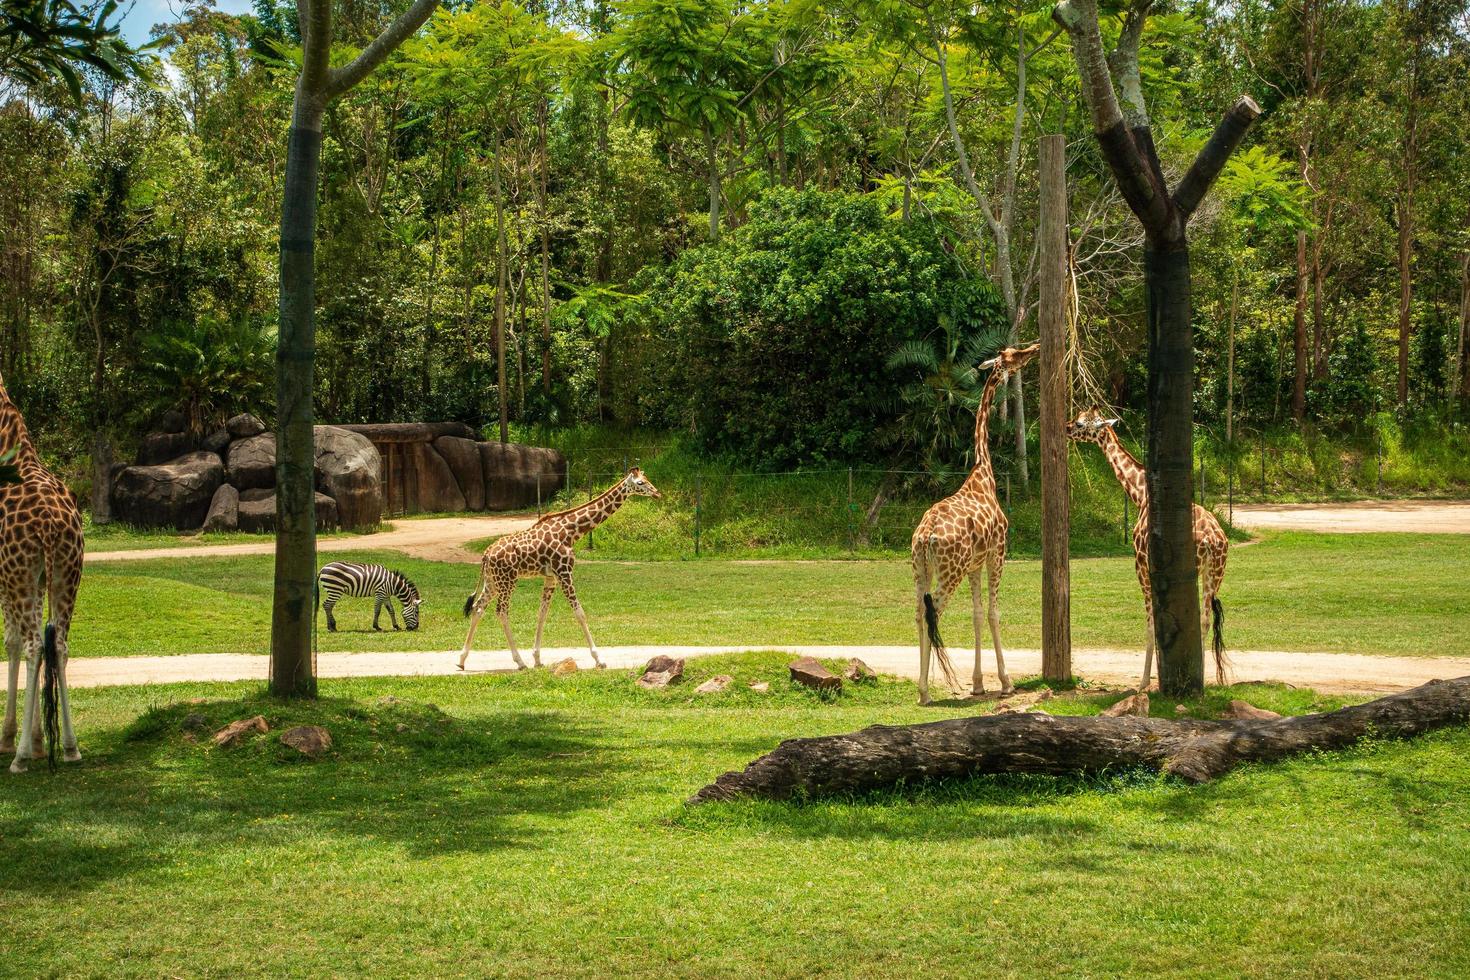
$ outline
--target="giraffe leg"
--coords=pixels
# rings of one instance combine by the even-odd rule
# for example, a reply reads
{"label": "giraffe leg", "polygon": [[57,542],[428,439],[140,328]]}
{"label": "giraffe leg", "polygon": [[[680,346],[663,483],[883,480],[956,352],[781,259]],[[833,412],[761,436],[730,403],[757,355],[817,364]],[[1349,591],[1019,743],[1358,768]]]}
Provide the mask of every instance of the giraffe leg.
{"label": "giraffe leg", "polygon": [[69,703],[69,688],[67,680],[67,667],[69,659],[69,623],[62,622],[56,625],[57,658],[59,667],[57,681],[57,688],[61,720],[61,727],[63,754],[65,761],[73,762],[81,760],[81,756],[73,727]]}
{"label": "giraffe leg", "polygon": [[[987,574],[988,594],[988,618],[990,631],[996,657],[997,669],[1002,695],[1008,695],[1014,692],[1014,686],[1009,677],[1004,661],[999,631],[1000,619],[998,604],[998,591],[1003,569],[1004,555],[1000,553],[991,559]],[[977,671],[978,669],[978,642],[977,644]]]}
{"label": "giraffe leg", "polygon": [[584,610],[577,598],[570,570],[558,574],[562,590],[572,608],[573,613],[584,634],[591,655],[596,667],[600,669],[607,667],[601,660],[591,634]]}
{"label": "giraffe leg", "polygon": [[972,619],[975,642],[975,658],[972,676],[972,695],[979,696],[984,694],[982,650],[983,646],[982,614],[984,606],[984,598],[981,588],[981,574],[977,571],[969,575],[972,599]]}
{"label": "giraffe leg", "polygon": [[502,626],[509,650],[518,670],[526,670],[526,666],[519,653],[512,634],[509,617],[509,611],[510,597],[508,593],[497,598],[497,616]]}
{"label": "giraffe leg", "polygon": [[475,602],[472,611],[465,644],[458,665],[459,669],[463,670],[471,649],[472,642],[478,625],[485,612],[489,596],[482,594]]}
{"label": "giraffe leg", "polygon": [[0,731],[0,753],[11,752],[15,750],[17,729],[17,703],[19,672],[22,656],[22,644],[18,621],[7,611],[5,619],[5,645],[8,658],[8,681],[7,696],[3,727]]}
{"label": "giraffe leg", "polygon": [[26,675],[27,685],[22,710],[19,737],[16,744],[16,753],[10,768],[11,773],[20,773],[26,771],[28,759],[37,757],[33,746],[40,731],[37,727],[40,686],[40,674],[42,654],[42,638],[39,606],[25,611],[25,620],[21,625],[22,639],[27,671]]}
{"label": "giraffe leg", "polygon": [[1153,613],[1151,599],[1146,599],[1146,632],[1145,659],[1142,677],[1138,689],[1141,693],[1147,691],[1150,685],[1155,646]]}
{"label": "giraffe leg", "polygon": [[541,664],[540,655],[544,625],[552,598],[556,588],[556,580],[551,577],[545,577],[543,584],[543,588],[538,615],[533,652],[533,665],[539,668]]}

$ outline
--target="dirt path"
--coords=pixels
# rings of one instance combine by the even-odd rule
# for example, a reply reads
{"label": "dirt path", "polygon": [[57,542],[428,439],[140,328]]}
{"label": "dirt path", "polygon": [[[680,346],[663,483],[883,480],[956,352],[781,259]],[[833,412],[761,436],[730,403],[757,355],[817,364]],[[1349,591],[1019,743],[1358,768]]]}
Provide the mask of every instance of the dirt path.
{"label": "dirt path", "polygon": [[[535,516],[511,516],[458,517],[399,520],[389,530],[371,534],[320,538],[316,544],[319,553],[370,550],[396,550],[414,557],[438,561],[473,563],[479,558],[462,546],[472,540],[509,533],[529,526],[536,520]],[[274,554],[274,538],[265,538],[259,542],[150,548],[133,550],[87,553],[85,559],[87,563],[183,557],[217,557]]]}
{"label": "dirt path", "polygon": [[1268,504],[1236,505],[1233,518],[1235,525],[1249,529],[1303,530],[1327,533],[1408,532],[1470,534],[1470,501],[1399,500],[1395,501],[1363,501],[1323,504]]}
{"label": "dirt path", "polygon": [[[1323,653],[1244,651],[1232,653],[1232,681],[1274,680],[1336,693],[1378,693],[1406,689],[1433,679],[1470,675],[1470,657],[1415,658]],[[67,680],[75,686],[267,679],[267,657],[232,653],[149,657],[81,658],[70,661]],[[458,651],[384,653],[320,653],[317,669],[321,677],[457,675]],[[909,646],[778,646],[792,654],[835,658],[860,657],[879,672],[912,678],[917,676],[917,651]],[[1089,680],[1123,687],[1135,683],[1142,665],[1140,652],[1109,649],[1074,650],[1074,670]],[[636,667],[658,653],[687,657],[773,648],[728,646],[715,647],[642,646],[607,648],[599,652],[610,667]],[[1040,672],[1040,651],[1017,648],[1006,653],[1007,667],[1014,678],[1034,675]],[[468,673],[508,672],[514,666],[507,653],[498,650],[472,653]],[[543,651],[543,664],[571,656],[584,668],[592,666],[585,648],[557,648]],[[971,659],[960,653],[956,667],[966,677]],[[987,688],[998,686],[997,678],[987,670]],[[993,667],[992,655],[986,654],[987,667]]]}

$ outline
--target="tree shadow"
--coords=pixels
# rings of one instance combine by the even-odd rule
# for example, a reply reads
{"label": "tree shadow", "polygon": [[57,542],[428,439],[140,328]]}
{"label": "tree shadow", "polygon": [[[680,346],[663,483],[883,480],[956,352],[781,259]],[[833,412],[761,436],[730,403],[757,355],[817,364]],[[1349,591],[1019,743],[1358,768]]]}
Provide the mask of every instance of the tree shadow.
{"label": "tree shadow", "polygon": [[[634,758],[612,750],[600,729],[551,711],[499,711],[484,719],[457,720],[431,707],[402,702],[374,706],[322,699],[316,711],[263,699],[168,706],[148,712],[126,729],[97,732],[89,742],[96,747],[83,762],[54,777],[42,772],[18,779],[9,786],[12,816],[0,819],[0,890],[62,894],[132,873],[219,855],[254,841],[264,847],[348,839],[392,842],[414,857],[535,847],[547,821],[563,820],[584,809],[606,807]],[[329,756],[312,762],[278,741],[279,732],[315,713],[333,734]],[[233,749],[215,748],[208,737],[217,725],[259,712],[270,719],[271,731]],[[180,727],[191,714],[205,717],[197,744]]]}

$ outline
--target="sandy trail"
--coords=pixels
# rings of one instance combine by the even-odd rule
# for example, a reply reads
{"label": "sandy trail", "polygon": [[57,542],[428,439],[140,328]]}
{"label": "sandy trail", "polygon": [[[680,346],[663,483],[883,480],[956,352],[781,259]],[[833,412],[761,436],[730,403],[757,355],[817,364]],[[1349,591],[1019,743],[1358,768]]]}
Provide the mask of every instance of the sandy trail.
{"label": "sandy trail", "polygon": [[1361,501],[1325,504],[1255,504],[1234,506],[1233,524],[1248,529],[1302,530],[1329,533],[1402,532],[1470,534],[1470,501],[1399,500],[1395,501]]}
{"label": "sandy trail", "polygon": [[[530,526],[537,518],[533,515],[471,516],[406,520],[401,518],[388,530],[372,534],[319,538],[317,544],[318,553],[370,550],[397,550],[413,557],[439,561],[473,563],[479,560],[477,555],[464,549],[465,542],[496,535],[502,535]],[[88,552],[85,557],[86,562],[108,562],[167,558],[214,557],[275,554],[274,537],[265,537],[261,541],[226,544],[206,544],[118,551]]]}
{"label": "sandy trail", "polygon": [[[1402,657],[1270,651],[1231,652],[1231,681],[1273,680],[1333,693],[1380,693],[1406,689],[1433,679],[1470,675],[1470,657]],[[74,687],[267,679],[268,657],[259,654],[195,654],[189,655],[73,659],[68,666],[68,680]],[[909,646],[643,646],[609,647],[599,651],[609,667],[636,667],[658,654],[685,657],[773,649],[826,658],[860,657],[877,671],[913,679],[917,676],[917,650]],[[457,675],[458,650],[444,651],[377,653],[319,653],[317,674],[324,678],[399,676]],[[1142,652],[1111,649],[1074,650],[1074,672],[1093,682],[1119,686],[1135,685],[1142,666]],[[1013,679],[1040,674],[1040,650],[1017,649],[1006,652],[1007,667]],[[505,672],[514,668],[507,651],[474,651],[468,662],[469,673]],[[541,653],[544,665],[572,656],[583,669],[593,666],[586,648],[548,648]],[[955,651],[956,670],[966,678],[973,662],[967,652]],[[985,654],[987,689],[997,687],[992,653]]]}

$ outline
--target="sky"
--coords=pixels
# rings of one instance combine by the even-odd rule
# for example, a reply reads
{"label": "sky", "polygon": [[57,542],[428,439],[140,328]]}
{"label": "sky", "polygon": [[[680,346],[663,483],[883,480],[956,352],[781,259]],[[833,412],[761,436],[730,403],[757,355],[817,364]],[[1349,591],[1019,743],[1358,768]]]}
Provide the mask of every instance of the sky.
{"label": "sky", "polygon": [[[124,38],[134,46],[148,42],[151,29],[155,24],[175,22],[185,5],[177,0],[133,0],[123,0],[119,8],[122,13],[121,25]],[[217,9],[229,13],[236,14],[249,11],[252,7],[250,0],[215,0]]]}

